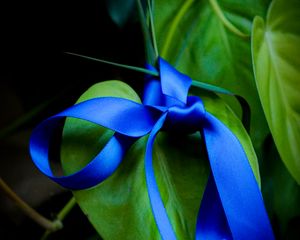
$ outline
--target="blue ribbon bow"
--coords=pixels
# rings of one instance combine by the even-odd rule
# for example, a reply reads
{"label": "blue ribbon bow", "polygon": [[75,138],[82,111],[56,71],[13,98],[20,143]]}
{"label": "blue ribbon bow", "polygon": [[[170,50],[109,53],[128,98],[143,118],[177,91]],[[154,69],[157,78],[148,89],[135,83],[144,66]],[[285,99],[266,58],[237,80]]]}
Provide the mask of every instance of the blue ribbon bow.
{"label": "blue ribbon bow", "polygon": [[[152,151],[155,138],[160,130],[172,131],[173,130],[189,133],[200,131],[204,139],[211,168],[211,172],[198,215],[195,239],[274,239],[272,231],[264,205],[262,196],[244,150],[237,138],[222,122],[206,111],[200,98],[195,96],[187,96],[191,83],[191,78],[179,72],[165,61],[159,57],[160,80],[154,78],[148,79],[145,88],[143,104],[120,98],[110,97],[95,98],[75,105],[41,123],[34,131],[30,140],[30,152],[35,165],[47,176],[64,187],[71,189],[82,189],[91,187],[103,181],[115,171],[121,162],[128,148],[140,137],[149,134],[145,157],[145,168],[147,189],[154,218],[162,239],[167,240],[176,239],[176,235],[164,207],[155,178],[152,160]],[[114,135],[108,142],[104,148],[89,164],[79,171],[71,175],[60,177],[53,176],[49,162],[49,146],[51,142],[53,131],[65,117],[77,118],[92,122],[115,131]]]}

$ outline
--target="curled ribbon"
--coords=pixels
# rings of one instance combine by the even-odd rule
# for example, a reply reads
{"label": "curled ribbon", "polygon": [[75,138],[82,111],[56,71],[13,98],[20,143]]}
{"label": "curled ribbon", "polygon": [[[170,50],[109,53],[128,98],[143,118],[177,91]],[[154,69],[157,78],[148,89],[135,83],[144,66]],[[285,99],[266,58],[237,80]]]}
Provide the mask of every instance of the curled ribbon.
{"label": "curled ribbon", "polygon": [[[146,184],[151,207],[155,221],[162,239],[167,240],[176,239],[176,235],[163,204],[154,173],[152,161],[152,151],[155,138],[160,130],[170,131],[174,130],[189,133],[200,131],[204,139],[211,168],[211,172],[198,214],[196,228],[195,239],[274,239],[272,229],[264,205],[262,196],[244,150],[237,138],[222,122],[206,111],[200,98],[195,96],[187,96],[191,83],[191,78],[179,72],[164,60],[159,58],[160,79],[148,79],[145,88],[143,104],[120,98],[110,97],[95,98],[75,105],[41,123],[33,132],[30,141],[30,152],[34,163],[46,176],[64,187],[74,190],[88,188],[98,184],[103,181],[115,171],[121,162],[128,148],[140,137],[149,134],[146,148],[145,163]],[[99,154],[87,165],[79,171],[71,175],[59,177],[54,176],[51,170],[49,162],[49,149],[54,129],[59,126],[65,117],[77,118],[92,122],[115,131],[114,135]]]}

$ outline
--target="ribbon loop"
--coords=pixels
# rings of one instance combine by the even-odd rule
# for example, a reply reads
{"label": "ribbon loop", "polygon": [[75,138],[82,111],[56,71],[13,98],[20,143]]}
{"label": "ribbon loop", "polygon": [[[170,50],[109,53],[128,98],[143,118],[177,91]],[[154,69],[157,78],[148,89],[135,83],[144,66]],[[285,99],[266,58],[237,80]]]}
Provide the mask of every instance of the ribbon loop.
{"label": "ribbon loop", "polygon": [[[75,105],[54,116],[49,118],[36,127],[30,138],[30,153],[33,161],[38,168],[47,176],[64,187],[71,189],[82,189],[91,187],[101,182],[111,175],[117,168],[130,145],[134,142],[135,137],[143,136],[150,132],[161,114],[158,110],[126,99],[109,97],[103,97],[101,98],[95,98]],[[110,129],[117,133],[113,136],[102,151],[87,165],[82,169],[75,173],[70,175],[59,177],[54,175],[50,167],[49,150],[53,135],[53,131],[61,125],[61,121],[66,117],[71,117],[85,120]]]}

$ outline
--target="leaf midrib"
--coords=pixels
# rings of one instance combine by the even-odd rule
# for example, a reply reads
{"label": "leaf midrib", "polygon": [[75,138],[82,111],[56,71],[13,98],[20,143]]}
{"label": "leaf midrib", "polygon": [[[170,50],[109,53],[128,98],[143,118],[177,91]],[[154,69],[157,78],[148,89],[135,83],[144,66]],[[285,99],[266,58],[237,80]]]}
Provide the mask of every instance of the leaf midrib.
{"label": "leaf midrib", "polygon": [[[288,102],[283,91],[284,90],[284,86],[281,83],[279,79],[280,79],[280,73],[279,73],[275,59],[276,57],[276,53],[275,53],[272,41],[272,31],[268,29],[266,29],[265,34],[266,43],[270,57],[270,62],[273,67],[274,75],[275,73],[275,81],[278,87],[277,88],[283,103],[282,109],[285,113],[286,115],[288,112],[292,113],[291,107]],[[273,83],[268,83],[271,84]]]}
{"label": "leaf midrib", "polygon": [[[159,161],[163,158],[165,158],[163,152],[163,151],[159,145],[157,143],[157,149],[156,154],[158,161],[159,167],[160,165],[161,169],[165,174],[162,175],[164,180],[165,181],[167,186],[171,186],[173,185],[172,182],[171,177],[168,173],[165,161]],[[175,192],[173,188],[169,188],[167,189],[169,193],[174,201],[176,206],[179,204],[178,196],[176,192]]]}

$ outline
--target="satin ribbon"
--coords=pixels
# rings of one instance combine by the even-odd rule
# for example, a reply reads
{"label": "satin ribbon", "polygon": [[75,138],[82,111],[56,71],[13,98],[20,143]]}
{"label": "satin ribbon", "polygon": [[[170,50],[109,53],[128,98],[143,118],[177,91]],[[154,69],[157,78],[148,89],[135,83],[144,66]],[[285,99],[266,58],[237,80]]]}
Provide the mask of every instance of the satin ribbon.
{"label": "satin ribbon", "polygon": [[[186,133],[201,132],[204,140],[211,168],[211,172],[198,215],[196,228],[195,239],[274,239],[272,231],[264,205],[262,196],[244,150],[237,138],[224,124],[211,114],[205,111],[204,105],[199,97],[187,96],[191,83],[191,78],[179,72],[165,61],[159,57],[160,79],[150,78],[146,80],[143,104],[120,98],[110,97],[95,98],[75,105],[41,123],[33,132],[30,141],[30,152],[34,163],[45,175],[64,187],[74,190],[88,188],[96,185],[103,181],[115,171],[121,162],[128,148],[140,137],[149,134],[146,148],[145,161],[145,167],[146,183],[151,207],[155,221],[162,239],[167,240],[177,239],[162,200],[155,177],[152,160],[152,151],[155,139],[159,131],[181,131]],[[71,117],[89,121],[115,131],[114,135],[99,154],[85,167],[72,175],[57,177],[52,173],[49,162],[49,149],[53,135],[53,130],[59,126],[65,117]]]}

